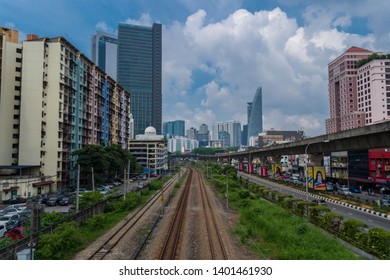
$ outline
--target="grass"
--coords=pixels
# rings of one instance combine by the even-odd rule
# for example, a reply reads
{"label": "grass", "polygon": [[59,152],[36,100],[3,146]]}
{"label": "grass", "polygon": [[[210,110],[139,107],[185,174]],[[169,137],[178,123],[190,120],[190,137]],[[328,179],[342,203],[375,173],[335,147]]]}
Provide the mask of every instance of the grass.
{"label": "grass", "polygon": [[270,259],[291,260],[352,260],[361,259],[356,254],[339,243],[337,239],[327,234],[322,230],[308,223],[304,218],[293,215],[290,211],[261,199],[257,199],[247,200],[247,203],[242,203],[241,199],[237,197],[236,193],[230,193],[230,199],[232,204],[237,208],[240,215],[239,222],[235,229],[235,233],[240,237],[242,242],[246,244],[261,256],[264,256]]}

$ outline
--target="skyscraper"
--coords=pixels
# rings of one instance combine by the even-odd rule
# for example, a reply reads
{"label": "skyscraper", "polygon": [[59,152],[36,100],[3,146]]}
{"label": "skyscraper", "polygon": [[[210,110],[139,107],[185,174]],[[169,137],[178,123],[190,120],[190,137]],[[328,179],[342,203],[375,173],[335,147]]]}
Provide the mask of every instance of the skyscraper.
{"label": "skyscraper", "polygon": [[91,60],[100,68],[104,71],[112,78],[117,81],[117,55],[118,39],[116,35],[109,34],[101,31],[97,31],[96,35],[91,35]]}
{"label": "skyscraper", "polygon": [[262,115],[262,87],[259,87],[256,92],[253,101],[254,102],[248,103],[248,139],[249,142],[250,137],[257,137],[259,133],[263,132]]}
{"label": "skyscraper", "polygon": [[142,134],[147,127],[152,126],[156,129],[157,133],[161,135],[162,129],[162,75],[161,71],[162,57],[162,25],[154,23],[152,27],[147,27],[120,23],[118,29],[117,79],[120,85],[124,87],[131,95],[131,109],[134,119],[134,131],[135,135]]}
{"label": "skyscraper", "polygon": [[163,125],[163,135],[167,137],[167,138],[171,138],[177,136],[185,137],[185,121],[183,120],[176,120],[174,121],[164,122]]}

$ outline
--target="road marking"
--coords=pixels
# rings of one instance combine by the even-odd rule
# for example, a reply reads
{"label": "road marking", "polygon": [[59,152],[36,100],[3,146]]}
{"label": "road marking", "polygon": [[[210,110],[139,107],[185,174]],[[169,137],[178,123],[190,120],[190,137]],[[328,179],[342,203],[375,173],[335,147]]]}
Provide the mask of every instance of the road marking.
{"label": "road marking", "polygon": [[373,221],[369,219],[368,222],[374,223],[373,222]]}
{"label": "road marking", "polygon": [[351,213],[347,213],[352,216],[354,215]]}

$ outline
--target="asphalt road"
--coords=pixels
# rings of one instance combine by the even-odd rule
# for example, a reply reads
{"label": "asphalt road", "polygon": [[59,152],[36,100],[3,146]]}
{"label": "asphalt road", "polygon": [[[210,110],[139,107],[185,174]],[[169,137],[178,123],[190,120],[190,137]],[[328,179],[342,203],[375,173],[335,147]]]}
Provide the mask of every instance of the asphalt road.
{"label": "asphalt road", "polygon": [[[334,212],[344,216],[345,219],[352,218],[362,221],[366,224],[371,228],[381,228],[385,230],[390,232],[390,219],[389,219],[359,210],[328,201],[326,203],[330,209]],[[306,194],[292,188],[282,186],[279,184],[253,176],[243,173],[239,173],[239,176],[242,176],[244,178],[249,178],[249,180],[277,190],[280,192],[293,195],[295,197],[302,199],[306,199]],[[315,199],[309,193],[309,199]]]}

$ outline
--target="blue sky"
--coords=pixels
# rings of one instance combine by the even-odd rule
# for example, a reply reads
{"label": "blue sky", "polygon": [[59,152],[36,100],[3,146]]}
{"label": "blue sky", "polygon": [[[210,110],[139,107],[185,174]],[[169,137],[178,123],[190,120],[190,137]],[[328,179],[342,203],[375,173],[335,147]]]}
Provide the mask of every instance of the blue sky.
{"label": "blue sky", "polygon": [[304,129],[309,136],[325,134],[325,119],[329,117],[329,108],[327,90],[327,64],[351,46],[357,46],[376,51],[390,51],[390,19],[388,15],[390,0],[376,0],[374,6],[371,0],[340,1],[336,0],[196,0],[104,0],[0,0],[0,26],[10,27],[20,31],[22,40],[29,32],[42,37],[63,36],[89,57],[91,35],[98,29],[115,34],[119,22],[147,25],[157,22],[163,24],[163,121],[182,119],[186,121],[186,129],[205,123],[209,125],[217,121],[237,120],[246,125],[246,104],[252,100],[258,86],[263,86],[263,129],[292,130]]}

